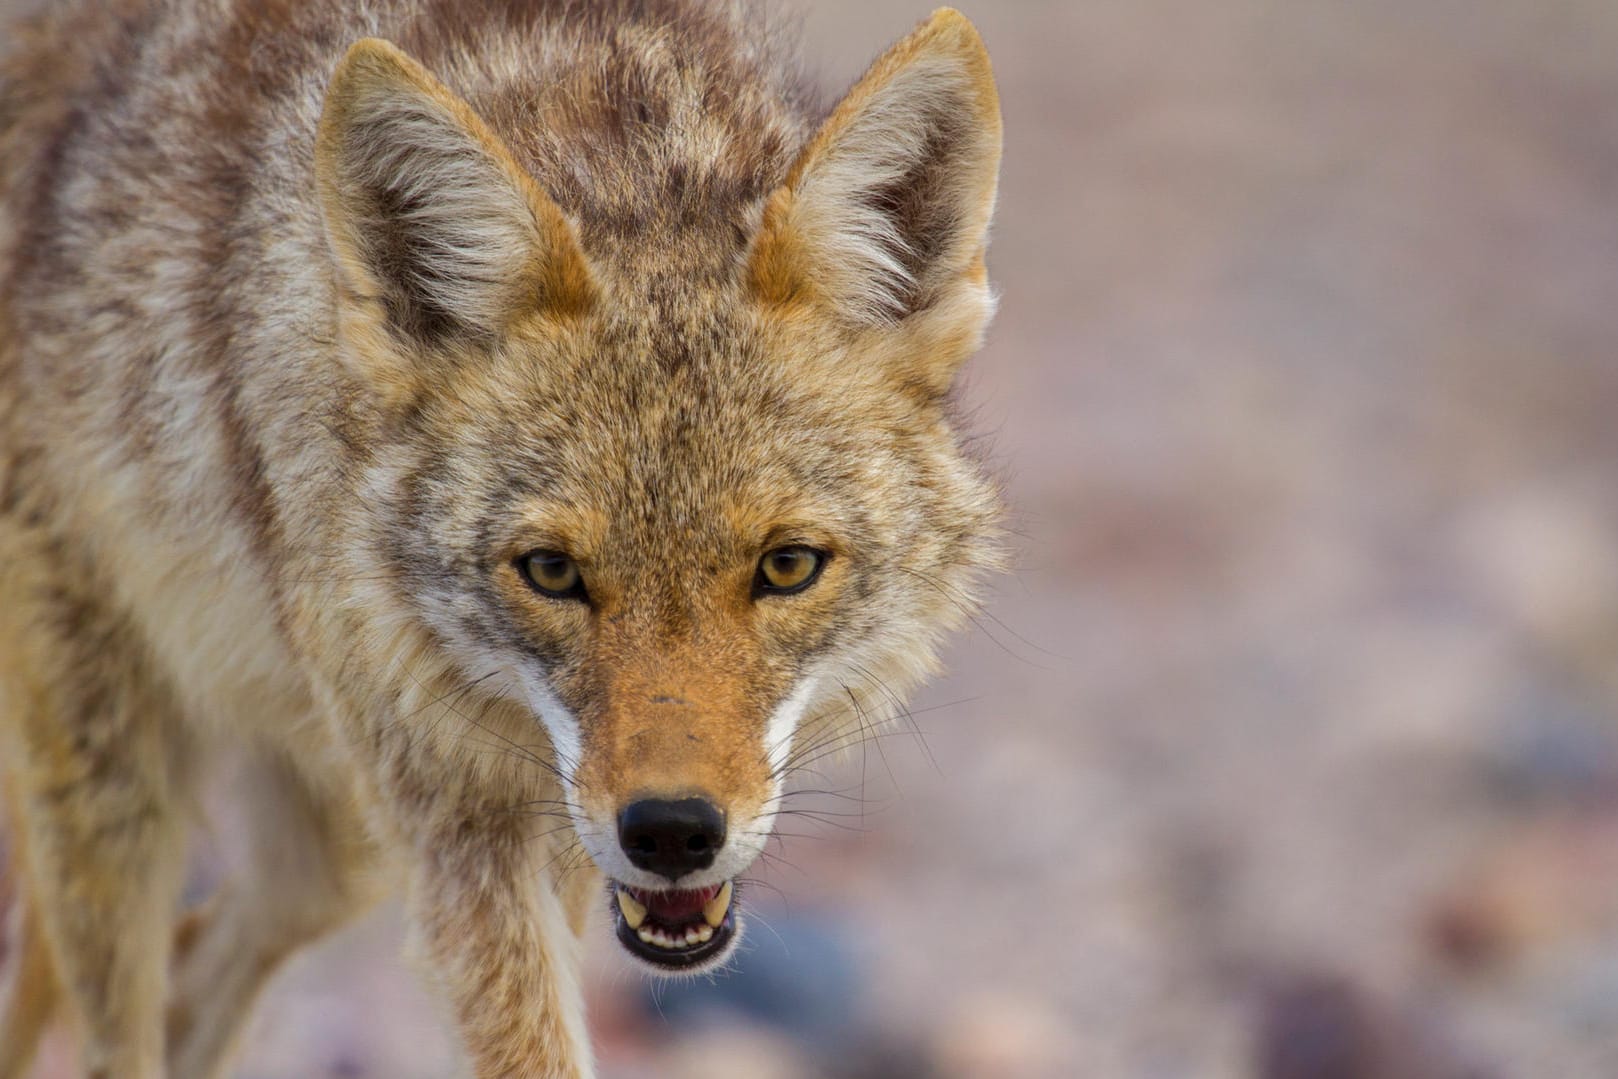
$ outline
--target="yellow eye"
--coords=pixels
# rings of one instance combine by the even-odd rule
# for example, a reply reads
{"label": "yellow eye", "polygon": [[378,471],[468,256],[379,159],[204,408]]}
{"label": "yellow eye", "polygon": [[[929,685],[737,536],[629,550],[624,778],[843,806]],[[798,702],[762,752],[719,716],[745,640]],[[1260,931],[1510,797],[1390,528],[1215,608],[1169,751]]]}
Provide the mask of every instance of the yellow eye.
{"label": "yellow eye", "polygon": [[559,552],[540,550],[523,555],[518,562],[521,573],[531,586],[541,594],[554,598],[586,599],[580,570],[572,558]]}
{"label": "yellow eye", "polygon": [[787,546],[767,552],[760,561],[756,584],[758,592],[780,594],[799,592],[808,587],[818,576],[826,557],[823,553],[804,546]]}

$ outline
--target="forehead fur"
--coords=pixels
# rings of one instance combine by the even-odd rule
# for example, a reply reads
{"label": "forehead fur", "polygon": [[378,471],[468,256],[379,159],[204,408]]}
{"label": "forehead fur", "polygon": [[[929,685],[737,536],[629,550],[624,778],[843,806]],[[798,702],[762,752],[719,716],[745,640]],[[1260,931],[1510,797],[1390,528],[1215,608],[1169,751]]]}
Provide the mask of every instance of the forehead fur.
{"label": "forehead fur", "polygon": [[818,520],[829,533],[864,530],[872,543],[884,537],[863,518],[875,502],[918,502],[929,492],[947,498],[951,477],[934,473],[965,469],[966,461],[952,458],[953,442],[919,444],[942,427],[942,414],[877,376],[830,332],[818,337],[801,326],[784,327],[769,315],[739,300],[679,306],[605,304],[595,316],[560,330],[553,326],[509,344],[501,356],[465,364],[457,379],[424,404],[422,438],[455,447],[444,459],[460,461],[470,478],[496,466],[512,505],[589,505],[603,509],[623,542],[763,540],[771,528]]}

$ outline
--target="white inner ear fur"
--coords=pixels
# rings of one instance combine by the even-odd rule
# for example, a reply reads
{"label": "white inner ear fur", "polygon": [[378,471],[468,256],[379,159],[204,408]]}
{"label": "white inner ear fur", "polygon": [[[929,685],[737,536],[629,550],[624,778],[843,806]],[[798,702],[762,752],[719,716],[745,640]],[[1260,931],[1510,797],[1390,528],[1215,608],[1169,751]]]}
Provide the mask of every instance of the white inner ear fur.
{"label": "white inner ear fur", "polygon": [[537,250],[538,234],[532,211],[522,191],[476,139],[438,103],[408,84],[383,84],[367,88],[353,100],[342,142],[340,182],[364,194],[349,206],[369,206],[376,195],[386,196],[392,204],[357,214],[346,224],[366,261],[392,257],[383,230],[401,230],[409,236],[412,258],[391,270],[409,273],[407,287],[458,319],[483,328],[495,327],[509,312],[510,293]]}
{"label": "white inner ear fur", "polygon": [[[987,223],[994,196],[997,157],[994,133],[983,130],[976,119],[977,100],[971,74],[956,53],[923,54],[895,72],[808,166],[796,186],[791,224],[807,248],[821,284],[856,321],[886,323],[905,313],[906,300],[920,284],[907,266],[913,264],[912,240],[880,202],[878,194],[925,166],[937,213],[950,215],[950,233],[937,254],[947,270],[962,268],[985,244]],[[956,142],[941,146],[932,142],[943,118],[956,118]]]}

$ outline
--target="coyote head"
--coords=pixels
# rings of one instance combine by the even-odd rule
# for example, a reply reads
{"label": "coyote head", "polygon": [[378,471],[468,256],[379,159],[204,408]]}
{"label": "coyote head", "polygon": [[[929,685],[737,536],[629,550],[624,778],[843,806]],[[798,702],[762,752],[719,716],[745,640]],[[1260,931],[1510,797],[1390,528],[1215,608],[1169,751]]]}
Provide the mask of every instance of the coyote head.
{"label": "coyote head", "polygon": [[888,714],[931,667],[938,636],[968,614],[975,575],[996,560],[997,495],[962,447],[949,402],[955,371],[978,344],[992,307],[983,259],[999,161],[1000,118],[987,55],[970,23],[942,10],[879,59],[814,133],[780,124],[748,144],[674,108],[638,123],[592,114],[591,87],[575,82],[569,100],[455,93],[387,42],[362,40],[342,60],[325,98],[315,168],[337,284],[337,346],[377,434],[354,515],[355,544],[384,566],[401,618],[420,622],[467,680],[521,701],[529,722],[543,725],[579,841],[614,884],[619,937],[632,953],[662,970],[696,970],[724,959],[739,930],[731,882],[762,850],[793,768]]}

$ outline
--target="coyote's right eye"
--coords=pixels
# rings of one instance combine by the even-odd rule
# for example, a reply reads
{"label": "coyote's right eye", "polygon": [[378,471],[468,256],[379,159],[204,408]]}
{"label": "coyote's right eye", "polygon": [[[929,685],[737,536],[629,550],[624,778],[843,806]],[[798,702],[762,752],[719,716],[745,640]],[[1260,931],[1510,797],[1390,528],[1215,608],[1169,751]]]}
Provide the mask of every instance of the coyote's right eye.
{"label": "coyote's right eye", "polygon": [[566,554],[548,550],[535,550],[518,558],[518,568],[524,578],[536,592],[551,598],[587,600],[587,596],[583,586],[582,575],[576,562]]}

